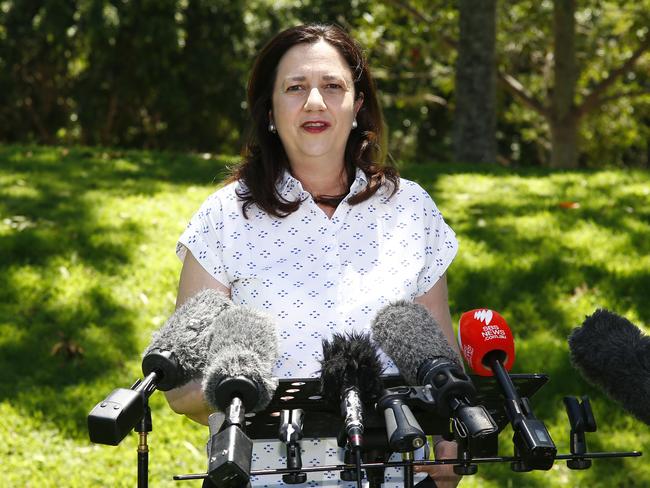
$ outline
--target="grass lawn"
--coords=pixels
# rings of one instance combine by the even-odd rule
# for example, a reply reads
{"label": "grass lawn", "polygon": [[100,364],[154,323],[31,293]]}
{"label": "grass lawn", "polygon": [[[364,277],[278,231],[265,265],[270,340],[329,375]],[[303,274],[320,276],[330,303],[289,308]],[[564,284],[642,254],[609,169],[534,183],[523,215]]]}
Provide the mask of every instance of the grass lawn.
{"label": "grass lawn", "polygon": [[[127,387],[140,376],[140,354],[152,334],[172,312],[180,264],[174,254],[175,242],[195,209],[219,184],[233,158],[102,149],[0,146],[0,450],[2,487],[133,487],[136,483],[136,434],[129,435],[117,448],[89,444],[85,418],[92,407],[116,387]],[[518,357],[512,372],[545,372],[552,380],[533,401],[536,414],[546,422],[560,452],[568,452],[568,427],[562,396],[590,394],[600,430],[588,436],[590,450],[650,450],[650,431],[596,389],[587,385],[569,365],[566,336],[598,307],[610,308],[646,330],[650,319],[650,173],[621,170],[554,172],[430,164],[404,167],[401,174],[422,184],[431,194],[460,239],[461,249],[449,273],[450,305],[455,322],[465,310],[488,306],[503,314],[514,332]],[[550,472],[512,473],[508,465],[481,466],[477,476],[464,478],[464,487],[650,487],[650,464],[644,458],[594,461],[592,469],[582,472],[570,471],[559,461]],[[173,482],[173,474],[205,471],[206,429],[170,412],[159,392],[151,397],[154,430],[150,437],[150,484],[155,487],[200,486],[200,482]],[[511,455],[510,430],[500,436],[501,454]]]}

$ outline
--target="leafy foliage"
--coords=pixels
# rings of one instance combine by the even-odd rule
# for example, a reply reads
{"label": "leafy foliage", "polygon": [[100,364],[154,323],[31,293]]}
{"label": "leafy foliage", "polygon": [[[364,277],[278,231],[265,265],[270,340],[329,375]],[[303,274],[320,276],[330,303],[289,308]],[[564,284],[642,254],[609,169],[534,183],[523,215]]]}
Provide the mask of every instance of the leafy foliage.
{"label": "leafy foliage", "polygon": [[[650,55],[646,51],[633,68],[611,86],[602,96],[602,102],[583,119],[580,130],[582,167],[599,167],[606,165],[647,165],[648,115],[650,108],[650,97],[648,75],[650,71]],[[623,65],[648,35],[650,4],[647,0],[633,4],[595,0],[576,3],[576,53],[579,75],[577,81],[575,106],[580,105],[604,78]],[[536,2],[524,0],[515,3],[499,2],[498,49],[501,55],[500,69],[515,76],[535,99],[546,104],[553,92],[553,35],[552,31],[553,1]],[[545,160],[550,149],[550,129],[541,116],[505,93],[502,102],[501,130],[499,134],[502,149],[506,154],[510,145],[510,158],[515,162]]]}
{"label": "leafy foliage", "polygon": [[[451,132],[455,101],[454,75],[458,34],[458,13],[455,4],[438,0],[354,0],[344,3],[331,0],[258,0],[235,2],[228,0],[143,0],[135,3],[116,0],[7,0],[0,2],[0,140],[130,147],[183,149],[237,153],[246,124],[245,89],[248,70],[256,52],[278,30],[302,22],[336,22],[348,28],[366,49],[375,73],[390,134],[388,147],[396,159],[452,161]],[[592,167],[607,165],[643,166],[648,164],[650,56],[646,53],[632,70],[609,87],[598,110],[592,111],[581,126],[582,166]],[[576,101],[579,105],[596,85],[627,59],[648,32],[650,1],[591,0],[579,3],[576,14],[579,75]],[[546,101],[552,93],[552,0],[498,2],[497,49],[499,69],[514,76],[536,100]],[[542,165],[548,158],[550,133],[545,119],[502,90],[498,92],[497,136],[501,161],[507,164]]]}

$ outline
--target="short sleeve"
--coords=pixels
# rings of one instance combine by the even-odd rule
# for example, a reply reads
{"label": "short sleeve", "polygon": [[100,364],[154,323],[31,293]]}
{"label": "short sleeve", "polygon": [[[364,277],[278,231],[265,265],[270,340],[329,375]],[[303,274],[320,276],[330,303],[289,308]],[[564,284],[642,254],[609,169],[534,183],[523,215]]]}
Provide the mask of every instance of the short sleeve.
{"label": "short sleeve", "polygon": [[223,231],[224,227],[223,214],[223,208],[220,200],[215,194],[207,199],[196,213],[192,217],[185,230],[179,238],[176,249],[177,255],[183,262],[188,249],[205,270],[218,281],[224,285],[230,287],[231,280],[227,272],[224,260],[224,246]]}
{"label": "short sleeve", "polygon": [[455,233],[444,220],[442,215],[429,195],[426,191],[422,190],[424,196],[423,201],[425,245],[425,264],[418,277],[417,296],[421,296],[431,289],[431,288],[445,272],[455,257],[458,249],[458,243]]}

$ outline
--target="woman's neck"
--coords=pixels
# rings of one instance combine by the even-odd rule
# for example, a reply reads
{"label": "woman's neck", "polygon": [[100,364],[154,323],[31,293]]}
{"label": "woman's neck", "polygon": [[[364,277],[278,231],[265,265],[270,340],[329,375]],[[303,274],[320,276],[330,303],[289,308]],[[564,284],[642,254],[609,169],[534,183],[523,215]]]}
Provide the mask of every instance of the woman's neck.
{"label": "woman's neck", "polygon": [[300,181],[305,191],[309,192],[313,197],[322,196],[334,196],[346,193],[348,189],[348,181],[347,174],[342,164],[337,166],[323,167],[312,167],[296,165],[292,165],[291,170],[293,176]]}

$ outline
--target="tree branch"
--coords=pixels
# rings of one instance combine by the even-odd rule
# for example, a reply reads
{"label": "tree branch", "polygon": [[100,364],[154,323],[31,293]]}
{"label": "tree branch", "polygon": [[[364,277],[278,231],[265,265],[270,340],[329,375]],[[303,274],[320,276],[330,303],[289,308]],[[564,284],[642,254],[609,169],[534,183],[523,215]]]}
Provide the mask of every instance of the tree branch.
{"label": "tree branch", "polygon": [[548,119],[549,115],[549,109],[527,92],[521,83],[512,76],[497,69],[497,76],[498,80],[503,87],[522,102],[529,108],[533,110],[543,117]]}
{"label": "tree branch", "polygon": [[[523,85],[511,75],[503,73],[497,70],[497,78],[502,86],[521,101],[528,107],[532,109],[545,118],[549,116],[549,110],[525,91]],[[433,23],[433,19],[413,6],[406,0],[384,0],[386,4],[389,3],[404,10],[419,21],[427,23],[431,25]],[[457,41],[441,34],[439,38],[442,44],[447,47],[453,49],[457,49],[458,45]]]}
{"label": "tree branch", "polygon": [[636,62],[650,47],[650,35],[646,34],[645,38],[629,58],[620,66],[609,73],[607,77],[600,81],[594,88],[589,95],[585,97],[580,105],[576,109],[576,116],[581,117],[592,111],[600,106],[606,98],[603,96],[607,89],[619,78],[631,70]]}
{"label": "tree branch", "polygon": [[428,24],[432,24],[433,20],[421,11],[412,6],[407,0],[387,0],[387,2],[392,4],[405,10],[410,14],[415,17],[419,20]]}
{"label": "tree branch", "polygon": [[[434,19],[412,5],[410,4],[408,0],[384,0],[384,3],[389,3],[396,7],[400,8],[404,10],[419,21],[430,25],[434,25]],[[443,34],[438,33],[438,39],[442,45],[451,49],[457,49],[458,45],[457,41]]]}
{"label": "tree branch", "polygon": [[637,90],[633,90],[626,92],[622,92],[618,93],[605,97],[600,97],[600,106],[607,103],[621,98],[632,98],[646,95],[650,95],[650,87],[646,87],[648,88]]}

